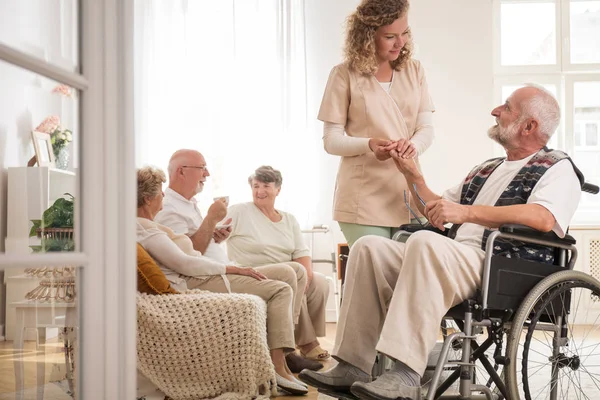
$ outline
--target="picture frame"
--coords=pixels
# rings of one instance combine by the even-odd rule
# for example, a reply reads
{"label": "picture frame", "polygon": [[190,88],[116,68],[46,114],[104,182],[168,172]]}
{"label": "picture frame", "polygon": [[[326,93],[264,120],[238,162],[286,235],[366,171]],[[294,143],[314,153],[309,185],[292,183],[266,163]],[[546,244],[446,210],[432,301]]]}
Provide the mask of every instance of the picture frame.
{"label": "picture frame", "polygon": [[31,131],[31,134],[33,143],[38,166],[45,166],[53,168],[55,167],[55,159],[50,135],[46,133],[37,131]]}

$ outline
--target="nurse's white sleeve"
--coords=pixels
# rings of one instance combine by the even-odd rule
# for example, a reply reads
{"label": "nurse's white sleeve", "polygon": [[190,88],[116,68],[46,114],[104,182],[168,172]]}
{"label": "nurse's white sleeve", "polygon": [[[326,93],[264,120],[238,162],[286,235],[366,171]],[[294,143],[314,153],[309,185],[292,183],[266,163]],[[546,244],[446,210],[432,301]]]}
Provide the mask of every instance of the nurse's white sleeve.
{"label": "nurse's white sleeve", "polygon": [[371,151],[369,147],[369,138],[358,138],[345,135],[343,125],[329,122],[324,122],[323,137],[324,148],[327,153],[340,156],[356,156],[364,154]]}
{"label": "nurse's white sleeve", "polygon": [[434,130],[432,120],[432,111],[425,111],[418,113],[417,118],[415,132],[410,140],[414,145],[416,149],[418,155],[421,155],[429,148],[433,141],[434,137]]}

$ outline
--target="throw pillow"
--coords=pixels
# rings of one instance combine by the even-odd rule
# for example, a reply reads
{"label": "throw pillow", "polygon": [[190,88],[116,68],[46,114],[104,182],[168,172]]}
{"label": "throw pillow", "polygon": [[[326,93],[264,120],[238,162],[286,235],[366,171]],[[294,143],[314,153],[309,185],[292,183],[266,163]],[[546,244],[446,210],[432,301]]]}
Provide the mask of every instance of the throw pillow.
{"label": "throw pillow", "polygon": [[151,294],[177,294],[179,292],[171,288],[170,284],[163,272],[141,244],[137,243],[137,260],[138,290],[139,292]]}

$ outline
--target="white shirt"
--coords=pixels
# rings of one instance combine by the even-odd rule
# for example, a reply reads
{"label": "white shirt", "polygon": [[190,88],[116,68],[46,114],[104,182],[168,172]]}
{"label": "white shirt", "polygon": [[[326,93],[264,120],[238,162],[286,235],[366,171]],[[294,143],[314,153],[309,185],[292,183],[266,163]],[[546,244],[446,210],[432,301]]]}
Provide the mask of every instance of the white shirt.
{"label": "white shirt", "polygon": [[[564,159],[558,162],[544,173],[533,189],[526,204],[537,204],[541,205],[550,211],[557,220],[552,230],[560,237],[564,237],[571,219],[575,212],[581,196],[581,190],[580,183],[569,160]],[[521,160],[511,161],[505,161],[495,169],[485,182],[472,205],[484,205],[493,206],[506,188],[519,171],[535,154]],[[485,227],[471,223],[466,223],[461,225],[457,232],[455,240],[481,249],[483,235]],[[460,184],[444,192],[442,198],[460,204],[460,196],[464,181]]]}
{"label": "white shirt", "polygon": [[258,266],[288,261],[310,255],[310,251],[304,242],[298,222],[292,214],[277,210],[282,218],[280,222],[273,222],[258,209],[253,202],[232,205],[228,211],[228,218],[232,218],[232,231],[226,243],[229,257],[239,263],[246,266]]}
{"label": "white shirt", "polygon": [[[163,202],[163,209],[155,216],[155,221],[160,224],[169,227],[177,234],[185,234],[190,236],[196,233],[203,221],[203,218],[194,198],[188,200],[170,188],[167,188]],[[204,256],[224,264],[234,265],[228,258],[224,249],[211,239],[206,250],[203,254]]]}
{"label": "white shirt", "polygon": [[381,87],[388,93],[390,92],[391,85],[391,81],[389,82],[379,82]]}

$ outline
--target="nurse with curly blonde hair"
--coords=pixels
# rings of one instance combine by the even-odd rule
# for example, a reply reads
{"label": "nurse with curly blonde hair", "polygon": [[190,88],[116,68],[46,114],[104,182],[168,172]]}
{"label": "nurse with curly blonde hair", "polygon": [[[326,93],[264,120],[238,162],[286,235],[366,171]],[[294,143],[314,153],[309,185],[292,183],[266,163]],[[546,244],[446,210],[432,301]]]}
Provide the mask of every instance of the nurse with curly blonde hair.
{"label": "nurse with curly blonde hair", "polygon": [[396,151],[404,158],[415,158],[424,153],[433,141],[432,115],[434,108],[429,92],[424,70],[420,62],[411,58],[413,45],[408,19],[409,2],[405,0],[363,0],[347,21],[347,34],[345,42],[345,62],[332,68],[317,119],[324,122],[324,148],[330,154],[341,156],[334,199],[334,218],[339,224],[350,246],[359,238],[369,234],[391,238],[397,227],[412,220],[404,199],[404,191],[409,192],[404,177],[396,172],[390,153]]}

